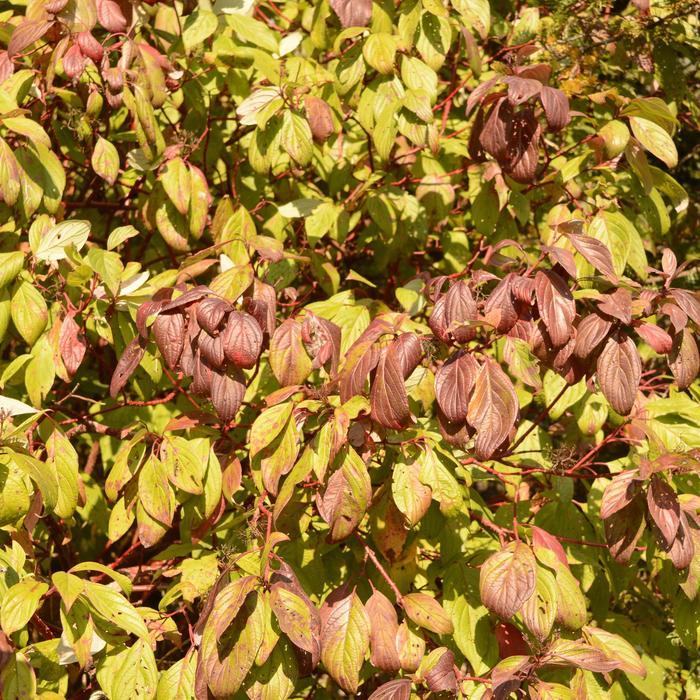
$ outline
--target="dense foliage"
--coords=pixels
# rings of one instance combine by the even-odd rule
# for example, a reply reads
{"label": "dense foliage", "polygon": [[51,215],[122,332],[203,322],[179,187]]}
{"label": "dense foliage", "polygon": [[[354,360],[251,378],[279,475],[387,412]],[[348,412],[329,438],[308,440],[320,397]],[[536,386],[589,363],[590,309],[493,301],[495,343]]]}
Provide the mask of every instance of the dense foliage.
{"label": "dense foliage", "polygon": [[1,0],[0,5],[0,690],[3,700],[39,698],[367,698],[401,700],[432,697],[564,699],[700,698],[700,381],[697,247],[698,205],[687,196],[698,183],[698,20],[690,0],[585,1],[445,0]]}

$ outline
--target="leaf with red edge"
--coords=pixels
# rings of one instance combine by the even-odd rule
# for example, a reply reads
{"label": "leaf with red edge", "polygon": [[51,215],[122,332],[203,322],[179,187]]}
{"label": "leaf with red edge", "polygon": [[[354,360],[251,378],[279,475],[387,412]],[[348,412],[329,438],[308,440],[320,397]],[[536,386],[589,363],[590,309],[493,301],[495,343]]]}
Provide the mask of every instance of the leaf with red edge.
{"label": "leaf with red edge", "polygon": [[357,692],[360,671],[370,644],[370,621],[366,611],[355,591],[333,600],[329,607],[328,600],[324,603],[324,610],[322,616],[321,647],[321,656],[324,666],[338,685],[346,691],[353,694]]}
{"label": "leaf with red edge", "polygon": [[283,322],[276,330],[271,338],[269,360],[273,373],[282,386],[302,384],[312,370],[312,362],[304,347],[301,334],[301,323],[291,318]]}
{"label": "leaf with red edge", "polygon": [[669,483],[657,475],[653,475],[647,490],[647,505],[650,516],[667,542],[672,542],[675,538],[678,531],[680,520],[680,506],[677,495]]}
{"label": "leaf with red edge", "polygon": [[407,678],[400,678],[385,683],[378,688],[369,696],[368,700],[410,700],[411,694],[411,680]]}
{"label": "leaf with red edge", "polygon": [[140,338],[136,337],[126,346],[117,364],[113,373],[110,385],[110,397],[115,398],[125,385],[140,363],[145,353],[145,346]]}
{"label": "leaf with red edge", "polygon": [[569,231],[566,235],[578,253],[587,261],[597,269],[607,278],[611,281],[616,283],[619,279],[615,273],[611,251],[603,242],[593,237]]}
{"label": "leaf with red edge", "polygon": [[372,13],[372,0],[330,0],[331,7],[339,18],[343,28],[368,26]]}
{"label": "leaf with red edge", "polygon": [[477,431],[475,451],[479,459],[488,459],[507,437],[516,420],[519,408],[518,399],[511,381],[498,364],[490,358],[486,358],[477,376],[473,393],[468,405],[467,420]]}
{"label": "leaf with red edge", "polygon": [[445,692],[456,694],[458,689],[457,678],[455,672],[455,662],[454,653],[445,647],[440,647],[433,650],[423,661],[421,667],[421,673],[424,678],[426,683],[431,691],[436,693]]}
{"label": "leaf with red edge", "polygon": [[122,32],[126,30],[127,26],[127,20],[119,4],[114,0],[96,0],[97,18],[101,25],[110,32]]}
{"label": "leaf with red edge", "polygon": [[82,363],[86,350],[86,345],[83,330],[76,322],[73,315],[69,314],[64,319],[61,325],[59,337],[59,351],[64,365],[69,376],[73,376]]}
{"label": "leaf with red edge", "polygon": [[641,493],[641,482],[637,470],[630,470],[616,474],[603,493],[600,508],[600,517],[605,520],[617,512],[626,507]]}
{"label": "leaf with red edge", "polygon": [[391,333],[393,327],[383,319],[375,318],[366,329],[349,348],[346,354],[344,363],[339,375],[339,389],[341,402],[345,403],[354,395],[362,393],[368,375],[376,366],[379,360],[380,352],[374,343],[383,335]]}
{"label": "leaf with red edge", "polygon": [[572,335],[573,323],[576,313],[575,303],[570,290],[562,278],[553,271],[538,271],[535,280],[535,293],[539,312],[554,346],[560,347],[566,344]]}
{"label": "leaf with red edge", "polygon": [[635,345],[631,338],[625,335],[618,335],[608,339],[597,361],[596,370],[599,384],[604,395],[614,410],[621,415],[628,415],[631,411],[635,402],[641,377],[642,370],[641,361]]}
{"label": "leaf with red edge", "polygon": [[371,482],[365,463],[352,447],[345,446],[346,453],[341,467],[333,473],[329,479],[323,496],[317,496],[317,507],[321,516],[330,526],[329,541],[338,542],[350,536],[360,523],[370,503],[372,495]]}
{"label": "leaf with red edge", "polygon": [[416,334],[412,332],[406,332],[398,336],[392,343],[391,348],[391,352],[395,354],[403,375],[404,379],[407,379],[418,365],[422,358],[422,348],[420,340]]}
{"label": "leaf with red edge", "polygon": [[439,406],[446,418],[450,421],[456,423],[462,423],[466,420],[469,400],[479,371],[479,366],[474,357],[465,351],[461,350],[447,360],[437,371],[435,375],[435,395]]}
{"label": "leaf with red edge", "polygon": [[536,583],[536,559],[530,548],[521,542],[511,542],[504,548],[487,559],[482,566],[480,572],[480,592],[481,600],[487,608],[504,618],[508,618],[518,612],[534,592]]}
{"label": "leaf with red edge", "polygon": [[639,336],[658,354],[667,354],[672,350],[673,344],[673,340],[667,332],[658,326],[654,324],[646,322],[642,322],[634,327]]}
{"label": "leaf with red edge", "polygon": [[569,563],[565,552],[559,540],[548,532],[536,526],[531,527],[533,546],[538,547],[543,547],[553,552],[559,561],[569,569]]}
{"label": "leaf with red edge", "polygon": [[310,312],[306,312],[302,326],[302,339],[313,360],[312,367],[316,369],[330,362],[330,370],[331,376],[335,376],[339,362],[341,339],[341,330],[337,325]]}
{"label": "leaf with red edge", "polygon": [[83,54],[78,44],[74,44],[65,53],[62,60],[64,72],[69,79],[76,80],[81,76],[86,66],[87,60]]}
{"label": "leaf with red edge", "polygon": [[24,19],[20,24],[15,27],[13,32],[7,45],[7,53],[10,58],[13,58],[37,41],[43,37],[54,24],[54,20],[32,20]]}
{"label": "leaf with red edge", "polygon": [[570,122],[569,102],[568,98],[564,92],[558,89],[547,86],[542,86],[540,93],[540,97],[545,113],[547,121],[551,129],[558,131],[564,128]]}
{"label": "leaf with red edge", "polygon": [[396,636],[398,632],[398,617],[394,606],[384,594],[375,589],[365,605],[370,623],[370,659],[373,666],[382,671],[392,674],[397,672],[400,668],[400,662],[396,645]]}
{"label": "leaf with red edge", "polygon": [[684,327],[681,331],[677,332],[674,338],[671,351],[668,358],[668,363],[679,389],[685,389],[691,385],[700,370],[700,357],[696,340],[688,327]]}
{"label": "leaf with red edge", "polygon": [[620,667],[622,662],[610,659],[600,650],[580,640],[567,640],[562,638],[554,641],[547,651],[547,657],[550,663],[556,665],[571,666],[595,672],[608,672]]}

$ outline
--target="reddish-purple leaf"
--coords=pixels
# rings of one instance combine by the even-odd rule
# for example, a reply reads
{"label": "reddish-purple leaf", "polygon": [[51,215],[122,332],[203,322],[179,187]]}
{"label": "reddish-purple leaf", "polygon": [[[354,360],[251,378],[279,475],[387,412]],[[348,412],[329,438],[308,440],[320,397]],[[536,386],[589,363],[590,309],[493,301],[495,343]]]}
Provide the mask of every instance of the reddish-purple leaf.
{"label": "reddish-purple leaf", "polygon": [[694,380],[700,370],[700,357],[696,340],[687,326],[681,331],[676,334],[673,341],[672,349],[669,355],[668,362],[679,389],[686,389]]}
{"label": "reddish-purple leaf", "polygon": [[556,246],[543,246],[553,264],[559,264],[572,279],[577,279],[578,273],[573,254],[569,250]]}
{"label": "reddish-purple leaf", "polygon": [[96,0],[97,18],[101,25],[110,32],[122,32],[126,30],[128,24],[120,6],[115,0]]}
{"label": "reddish-purple leaf", "polygon": [[691,565],[695,552],[695,547],[694,540],[691,534],[687,516],[685,512],[681,510],[679,520],[679,527],[676,535],[670,546],[664,537],[660,539],[660,546],[668,555],[676,569],[683,569]]}
{"label": "reddish-purple leaf", "polygon": [[599,385],[604,395],[614,410],[621,415],[628,415],[632,410],[637,394],[642,372],[641,361],[635,345],[631,338],[626,335],[618,335],[609,338],[597,360],[596,369]]}
{"label": "reddish-purple leaf", "polygon": [[576,329],[576,333],[574,351],[574,355],[579,358],[584,359],[588,358],[600,345],[606,338],[612,327],[612,322],[602,317],[596,313],[591,313],[583,318],[579,323]]}
{"label": "reddish-purple leaf", "polygon": [[454,695],[458,692],[457,679],[455,672],[455,661],[454,654],[446,648],[442,647],[432,651],[425,661],[426,667],[423,673],[426,682],[430,690],[437,693],[442,692],[448,692]]}
{"label": "reddish-purple leaf", "polygon": [[83,330],[75,321],[73,315],[68,314],[64,319],[61,325],[59,337],[59,351],[64,365],[69,376],[73,376],[80,366],[85,355],[86,347]]}
{"label": "reddish-purple leaf", "polygon": [[115,368],[110,385],[110,397],[115,398],[125,385],[130,377],[139,365],[145,353],[145,347],[142,343],[142,341],[137,335],[126,347]]}
{"label": "reddish-purple leaf", "polygon": [[627,324],[631,324],[632,304],[632,299],[630,293],[625,289],[620,288],[609,294],[601,295],[598,301],[598,307],[600,311]]}
{"label": "reddish-purple leaf", "polygon": [[227,360],[238,367],[247,369],[253,367],[259,358],[263,341],[263,335],[259,324],[252,315],[244,312],[233,311],[230,314],[221,336],[224,354]]}
{"label": "reddish-purple leaf", "polygon": [[339,387],[341,402],[345,402],[353,396],[364,392],[366,381],[370,373],[378,364],[380,357],[380,351],[373,341],[368,340],[361,344],[354,343],[346,355],[346,360],[340,375],[340,383]]}
{"label": "reddish-purple leaf", "polygon": [[337,325],[310,312],[306,312],[302,326],[302,339],[310,355],[313,359],[312,366],[316,369],[330,362],[330,372],[332,376],[336,375],[339,360],[341,339],[341,330]]}
{"label": "reddish-purple leaf", "polygon": [[83,54],[78,44],[74,44],[65,53],[62,60],[64,72],[69,79],[76,80],[81,76],[85,68],[87,60]]}
{"label": "reddish-purple leaf", "polygon": [[411,417],[401,364],[398,353],[392,350],[392,345],[382,350],[370,395],[371,411],[372,418],[384,427],[400,430],[410,425]]}
{"label": "reddish-purple leaf", "polygon": [[658,326],[654,324],[646,322],[642,322],[635,326],[635,329],[638,334],[656,353],[663,354],[667,354],[672,351],[673,344],[673,340],[669,334]]}
{"label": "reddish-purple leaf", "polygon": [[676,493],[668,483],[658,475],[653,475],[649,484],[647,492],[647,504],[649,513],[665,540],[670,543],[674,540],[678,531],[680,520],[680,505]]}
{"label": "reddish-purple leaf", "polygon": [[222,370],[224,363],[224,348],[221,336],[212,337],[209,334],[202,330],[199,335],[197,340],[198,346],[202,359],[214,370]]}
{"label": "reddish-purple leaf", "polygon": [[665,275],[672,280],[675,275],[678,266],[677,263],[677,259],[675,253],[669,248],[664,248],[662,256],[662,269]]}
{"label": "reddish-purple leaf", "polygon": [[547,121],[551,129],[558,131],[564,128],[570,121],[569,103],[568,98],[565,93],[558,89],[546,86],[542,86],[540,96]]}
{"label": "reddish-purple leaf", "polygon": [[240,369],[235,367],[226,372],[213,372],[211,377],[210,394],[212,405],[223,422],[227,423],[234,418],[242,403],[246,388],[244,375]]}
{"label": "reddish-purple leaf", "polygon": [[330,0],[331,7],[339,18],[343,28],[367,26],[372,14],[372,0]]}
{"label": "reddish-purple leaf", "polygon": [[637,543],[644,531],[645,527],[644,515],[645,511],[644,501],[641,494],[636,497],[626,506],[610,515],[604,522],[606,539],[612,556],[619,564],[626,564],[630,559]]}
{"label": "reddish-purple leaf", "polygon": [[477,86],[470,94],[467,100],[467,106],[466,111],[468,115],[477,104],[480,104],[493,86],[502,81],[501,75],[486,81]]}
{"label": "reddish-purple leaf", "polygon": [[509,274],[500,281],[488,297],[484,307],[484,316],[486,321],[493,326],[501,333],[506,333],[514,326],[518,319],[518,315],[513,302],[513,290],[515,277],[513,274]]}
{"label": "reddish-purple leaf", "polygon": [[206,396],[210,395],[213,371],[211,367],[204,362],[204,361],[198,348],[194,355],[192,376],[193,380],[191,385],[191,389],[193,393]]}
{"label": "reddish-purple leaf", "polygon": [[620,666],[622,662],[608,658],[604,652],[580,640],[569,640],[561,638],[554,641],[548,650],[547,656],[549,663],[556,665],[571,666],[595,672],[608,672]]}
{"label": "reddish-purple leaf", "polygon": [[477,377],[479,367],[472,355],[461,350],[443,364],[435,374],[435,396],[442,412],[449,421],[453,423],[462,424],[466,421],[469,399]]}
{"label": "reddish-purple leaf", "polygon": [[369,696],[368,700],[410,700],[411,692],[411,680],[407,678],[400,678],[385,683],[379,687]]}
{"label": "reddish-purple leaf", "polygon": [[400,367],[403,375],[404,379],[408,378],[419,364],[422,358],[422,348],[420,340],[416,334],[411,332],[403,333],[394,340],[391,346],[391,352],[396,355]]}
{"label": "reddish-purple leaf", "polygon": [[215,335],[224,320],[227,313],[231,310],[231,305],[222,299],[212,297],[203,299],[197,304],[196,311],[196,316],[198,324],[210,335]]}
{"label": "reddish-purple leaf", "polygon": [[401,668],[396,643],[396,637],[399,628],[396,610],[388,598],[382,593],[376,589],[364,605],[370,620],[370,659],[373,666],[378,669],[387,673],[394,674]]}
{"label": "reddish-purple leaf", "polygon": [[[7,53],[9,58],[13,58],[19,54],[25,49],[43,37],[54,24],[54,20],[29,20],[25,19],[18,25],[14,29],[7,46]],[[7,28],[11,28],[10,24]]]}
{"label": "reddish-purple leaf", "polygon": [[473,393],[468,405],[467,420],[476,430],[475,451],[478,459],[489,459],[500,445],[506,440],[518,414],[519,405],[515,390],[509,378],[495,361],[487,357],[477,376]]}
{"label": "reddish-purple leaf", "polygon": [[683,289],[674,289],[668,290],[671,296],[690,319],[700,328],[700,301],[696,293]]}
{"label": "reddish-purple leaf", "polygon": [[313,136],[317,141],[323,142],[333,133],[334,128],[331,109],[327,102],[320,98],[312,96],[307,96],[304,102],[304,106],[308,122]]}
{"label": "reddish-purple leaf", "polygon": [[537,562],[532,550],[522,542],[512,542],[504,548],[487,559],[480,569],[480,592],[481,600],[487,608],[504,618],[508,618],[517,613],[531,596],[535,590]]}
{"label": "reddish-purple leaf", "polygon": [[173,369],[177,366],[184,347],[186,332],[184,316],[180,313],[172,313],[168,314],[159,314],[152,325],[155,341],[168,368]]}
{"label": "reddish-purple leaf", "polygon": [[514,116],[512,107],[506,98],[501,98],[493,106],[487,116],[480,135],[480,142],[485,151],[501,162],[508,158],[509,140],[512,130],[512,123]]}
{"label": "reddish-purple leaf", "polygon": [[617,275],[615,274],[611,252],[604,243],[590,236],[583,235],[578,233],[570,232],[567,236],[578,253],[612,282],[617,282]]}
{"label": "reddish-purple leaf", "polygon": [[605,520],[617,512],[626,507],[641,493],[641,482],[637,470],[629,470],[618,474],[614,476],[611,482],[606,488],[603,494],[600,507],[600,517]]}
{"label": "reddish-purple leaf", "polygon": [[464,343],[473,338],[476,330],[468,324],[476,319],[477,307],[467,283],[460,280],[451,286],[445,297],[444,317],[447,330],[457,342]]}
{"label": "reddish-purple leaf", "polygon": [[[513,75],[511,76],[506,76],[502,79],[508,86],[508,98],[511,104],[516,106],[539,94],[543,87],[540,81],[528,78]],[[547,90],[552,88],[543,88]]]}
{"label": "reddish-purple leaf", "polygon": [[572,335],[573,323],[576,313],[575,303],[570,290],[562,278],[552,271],[538,271],[535,280],[535,293],[539,312],[554,346],[559,347],[565,345]]}
{"label": "reddish-purple leaf", "polygon": [[77,42],[83,54],[97,64],[101,61],[104,53],[104,49],[100,43],[88,30],[77,34]]}
{"label": "reddish-purple leaf", "polygon": [[505,172],[518,182],[523,183],[532,182],[535,178],[537,169],[541,131],[540,125],[532,110],[528,108],[524,113],[520,112],[511,122],[508,137],[508,143],[507,160],[500,162]]}

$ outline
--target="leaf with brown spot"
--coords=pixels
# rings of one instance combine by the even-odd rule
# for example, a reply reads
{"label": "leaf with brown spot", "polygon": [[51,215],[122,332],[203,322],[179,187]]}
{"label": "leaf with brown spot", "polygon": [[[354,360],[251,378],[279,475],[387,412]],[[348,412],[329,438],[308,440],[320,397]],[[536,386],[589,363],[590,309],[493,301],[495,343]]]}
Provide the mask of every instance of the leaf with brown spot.
{"label": "leaf with brown spot", "polygon": [[452,694],[456,694],[458,689],[457,678],[455,672],[455,662],[454,653],[445,647],[440,647],[433,650],[425,660],[422,665],[422,674],[430,690],[435,693],[448,692]]}
{"label": "leaf with brown spot", "polygon": [[487,357],[477,376],[473,393],[468,405],[467,420],[476,430],[475,451],[479,459],[488,459],[507,437],[517,417],[519,406],[515,390],[509,378],[495,361]]}
{"label": "leaf with brown spot", "polygon": [[311,666],[315,667],[320,658],[321,652],[320,636],[321,632],[321,622],[319,613],[308,597],[299,586],[287,581],[279,580],[272,583],[270,601],[273,612],[281,629],[295,646],[309,654],[311,661]]}
{"label": "leaf with brown spot", "polygon": [[450,617],[445,611],[438,601],[433,597],[423,593],[410,593],[403,597],[403,607],[409,619],[418,626],[440,635],[447,634],[451,634],[454,630]]}
{"label": "leaf with brown spot", "polygon": [[562,278],[552,271],[538,271],[535,280],[535,293],[539,312],[554,346],[561,347],[567,343],[572,334],[573,323],[576,313],[575,303],[570,290]]}
{"label": "leaf with brown spot", "polygon": [[608,340],[597,360],[596,369],[599,384],[604,395],[614,410],[621,415],[628,415],[632,410],[637,394],[642,372],[641,361],[635,345],[631,338],[625,334],[608,338]]}

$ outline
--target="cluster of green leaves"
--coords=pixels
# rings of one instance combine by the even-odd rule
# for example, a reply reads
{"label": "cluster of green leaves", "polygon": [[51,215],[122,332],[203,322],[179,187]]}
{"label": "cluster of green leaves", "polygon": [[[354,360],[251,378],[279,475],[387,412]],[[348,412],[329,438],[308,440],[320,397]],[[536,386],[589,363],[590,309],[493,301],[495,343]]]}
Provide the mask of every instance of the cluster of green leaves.
{"label": "cluster of green leaves", "polygon": [[699,204],[689,198],[696,172],[698,20],[690,0],[520,2],[509,0],[0,0],[0,694],[4,700],[27,698],[331,698],[348,695],[388,700],[430,697],[567,699],[700,698],[700,403],[696,237]]}

